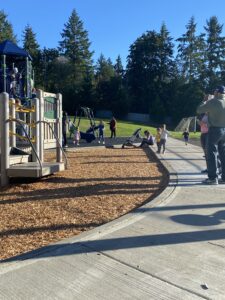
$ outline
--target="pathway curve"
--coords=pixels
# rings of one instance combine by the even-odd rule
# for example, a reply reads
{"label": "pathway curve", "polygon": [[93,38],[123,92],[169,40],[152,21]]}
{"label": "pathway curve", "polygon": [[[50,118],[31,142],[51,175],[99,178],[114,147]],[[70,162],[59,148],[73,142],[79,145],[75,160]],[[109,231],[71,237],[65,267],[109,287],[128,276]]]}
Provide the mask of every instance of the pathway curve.
{"label": "pathway curve", "polygon": [[170,183],[166,190],[153,201],[114,221],[77,236],[12,259],[10,262],[0,263],[0,299],[88,299],[95,300],[108,299],[172,299],[217,299],[225,299],[225,185],[213,186],[205,186],[200,183],[206,176],[201,174],[201,170],[205,168],[205,163],[202,151],[200,147],[192,145],[185,146],[183,142],[169,138],[166,154],[158,156],[170,172]]}

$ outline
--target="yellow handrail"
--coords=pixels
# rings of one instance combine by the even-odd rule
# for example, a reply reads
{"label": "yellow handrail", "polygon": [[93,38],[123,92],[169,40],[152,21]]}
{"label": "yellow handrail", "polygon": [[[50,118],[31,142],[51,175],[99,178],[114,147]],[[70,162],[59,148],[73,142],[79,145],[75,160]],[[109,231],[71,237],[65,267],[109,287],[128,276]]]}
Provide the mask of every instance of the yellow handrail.
{"label": "yellow handrail", "polygon": [[[10,129],[9,132],[10,136],[16,136],[23,140],[29,141],[28,140],[28,138],[24,136],[22,136],[16,133],[11,131]],[[33,138],[29,138],[31,142],[35,142],[36,140],[34,136]]]}

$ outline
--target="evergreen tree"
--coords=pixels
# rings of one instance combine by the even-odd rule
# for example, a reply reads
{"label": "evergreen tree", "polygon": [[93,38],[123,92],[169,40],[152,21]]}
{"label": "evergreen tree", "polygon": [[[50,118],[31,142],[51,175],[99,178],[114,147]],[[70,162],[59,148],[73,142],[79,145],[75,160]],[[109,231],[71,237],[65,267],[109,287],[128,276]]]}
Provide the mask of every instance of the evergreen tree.
{"label": "evergreen tree", "polygon": [[102,109],[107,109],[112,111],[114,115],[118,116],[122,116],[128,112],[128,104],[127,100],[126,93],[123,82],[123,77],[118,74],[115,67],[112,62],[110,58],[106,59],[102,53],[97,61],[95,78],[96,82],[96,98],[97,108]]}
{"label": "evergreen tree", "polygon": [[159,101],[160,104],[162,115],[165,115],[165,107],[169,105],[168,97],[165,91],[168,84],[174,77],[175,69],[175,65],[173,59],[173,43],[165,24],[163,24],[159,34],[154,31],[149,31],[136,40],[134,44],[131,45],[130,49],[130,53],[128,57],[127,72],[126,77],[128,90],[132,103],[132,112],[150,113],[153,118],[157,119],[157,115],[159,110]]}
{"label": "evergreen tree", "polygon": [[174,63],[173,50],[174,46],[172,40],[173,40],[164,22],[160,30],[159,34],[158,43],[158,54],[159,60],[158,69],[159,75],[155,81],[155,97],[152,101],[150,108],[150,114],[154,120],[163,122],[165,118],[168,119],[171,115],[171,109],[173,98],[173,96],[170,91],[171,83],[174,79],[176,74],[175,61]]}
{"label": "evergreen tree", "polygon": [[53,48],[44,48],[44,49],[40,51],[39,71],[40,71],[39,75],[41,79],[40,82],[40,88],[44,89],[44,90],[53,92],[57,93],[63,91],[61,90],[62,86],[61,85],[62,79],[68,75],[67,69],[65,65],[60,63],[59,54],[58,50]]}
{"label": "evergreen tree", "polygon": [[131,108],[132,112],[144,113],[148,113],[152,102],[156,96],[155,84],[158,79],[160,75],[158,67],[159,63],[158,49],[159,35],[154,31],[148,31],[136,40],[130,47],[127,66],[127,72],[126,77],[128,90],[131,101]]}
{"label": "evergreen tree", "polygon": [[40,49],[39,45],[36,40],[36,35],[33,31],[30,25],[27,25],[24,30],[23,33],[23,48],[29,53],[32,58],[32,64],[35,74],[35,86],[37,87],[41,85],[42,85],[42,81],[40,60],[41,56]]}
{"label": "evergreen tree", "polygon": [[16,37],[13,32],[13,28],[11,24],[7,19],[7,15],[5,14],[3,10],[1,10],[0,13],[0,42],[3,42],[5,40],[9,40],[15,43],[17,43],[17,41]]}
{"label": "evergreen tree", "polygon": [[185,34],[182,35],[182,37],[177,39],[178,43],[179,41],[178,48],[178,57],[177,57],[181,67],[181,72],[185,79],[189,81],[193,80],[200,77],[202,73],[204,64],[204,54],[203,54],[205,49],[204,36],[203,34],[196,36],[196,28],[197,24],[195,22],[194,17],[192,17],[186,27],[187,30]]}
{"label": "evergreen tree", "polygon": [[224,61],[225,57],[225,37],[221,36],[223,25],[219,24],[218,20],[216,16],[212,16],[206,23],[207,23],[205,27],[204,28],[206,31],[206,76],[209,90],[214,89],[217,84],[221,82],[221,73],[224,69],[225,65]]}
{"label": "evergreen tree", "polygon": [[118,55],[117,59],[116,57],[116,62],[114,66],[114,69],[117,76],[119,76],[123,77],[124,75],[124,69],[122,63],[122,61],[120,55]]}
{"label": "evergreen tree", "polygon": [[102,107],[109,109],[109,105],[111,92],[111,88],[110,81],[113,77],[115,74],[114,68],[112,63],[110,59],[106,59],[102,53],[97,61],[95,68],[95,74],[96,94],[96,102],[98,106],[99,107],[104,108]]}
{"label": "evergreen tree", "polygon": [[172,40],[173,40],[169,33],[165,24],[166,23],[163,23],[160,30],[159,37],[159,66],[160,80],[165,82],[166,81],[170,81],[174,76],[175,69],[175,65],[173,55],[173,50],[174,46]]}
{"label": "evergreen tree", "polygon": [[27,25],[24,30],[23,35],[23,47],[30,55],[34,60],[39,54],[40,50],[40,47],[36,40],[36,35],[33,31],[30,25]]}
{"label": "evergreen tree", "polygon": [[104,81],[108,81],[115,75],[115,71],[112,63],[110,59],[106,59],[103,54],[100,54],[100,55],[99,59],[98,59],[95,67],[96,71],[95,75],[97,84],[98,83]]}
{"label": "evergreen tree", "polygon": [[63,40],[59,42],[59,50],[61,55],[63,55],[69,59],[73,68],[74,73],[73,78],[75,80],[82,79],[84,74],[86,74],[87,70],[92,68],[92,58],[93,52],[90,51],[89,48],[91,44],[88,38],[88,33],[83,27],[83,23],[80,19],[75,10],[73,10],[72,13],[61,34]]}
{"label": "evergreen tree", "polygon": [[64,96],[67,107],[73,107],[78,106],[81,99],[81,95],[85,94],[84,89],[86,85],[85,82],[87,82],[87,75],[91,76],[88,80],[92,80],[93,69],[92,62],[92,58],[93,52],[89,51],[90,43],[88,37],[88,33],[83,27],[83,23],[80,19],[75,10],[73,10],[71,15],[68,21],[64,26],[64,28],[61,34],[62,39],[59,43],[59,52],[61,56],[65,56],[69,61],[68,63],[69,65],[70,71],[67,77],[63,79],[63,89],[65,97]]}

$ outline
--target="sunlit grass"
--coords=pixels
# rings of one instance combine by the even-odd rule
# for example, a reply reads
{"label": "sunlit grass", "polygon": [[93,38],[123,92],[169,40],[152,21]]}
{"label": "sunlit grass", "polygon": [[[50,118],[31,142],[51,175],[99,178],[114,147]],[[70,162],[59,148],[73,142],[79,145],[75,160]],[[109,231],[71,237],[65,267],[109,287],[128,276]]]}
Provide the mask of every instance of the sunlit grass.
{"label": "sunlit grass", "polygon": [[[127,121],[117,120],[117,137],[128,137],[132,135],[136,129],[141,128],[141,133],[143,136],[144,130],[149,130],[154,136],[156,133],[156,128],[148,125],[149,124],[135,122]],[[81,118],[79,128],[80,126],[80,131],[86,132],[86,131],[90,126],[90,122],[89,120],[85,118]],[[110,136],[110,132],[109,125],[110,120],[109,119],[105,120],[103,119],[105,126],[105,137]],[[183,139],[183,137],[182,132],[177,132],[169,130],[170,134],[170,136],[179,139]],[[199,139],[200,137],[200,132],[190,132],[190,136],[188,136],[192,139]],[[95,119],[95,122],[97,126],[100,120],[100,119]],[[76,125],[78,124],[78,120],[76,120]],[[73,117],[71,117],[72,122],[73,121]]]}

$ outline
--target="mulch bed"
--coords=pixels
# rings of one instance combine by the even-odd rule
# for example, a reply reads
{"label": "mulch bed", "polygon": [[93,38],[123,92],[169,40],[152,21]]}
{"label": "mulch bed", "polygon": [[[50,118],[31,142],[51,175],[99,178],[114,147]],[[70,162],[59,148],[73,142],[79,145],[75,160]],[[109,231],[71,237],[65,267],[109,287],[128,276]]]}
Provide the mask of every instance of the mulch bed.
{"label": "mulch bed", "polygon": [[25,180],[15,181],[7,187],[0,190],[0,256],[1,260],[47,245],[65,238],[71,237],[117,218],[123,215],[155,197],[167,186],[168,180],[167,172],[155,157],[149,148],[143,149],[105,149],[101,148],[91,149],[86,148],[68,152],[69,168],[63,172],[37,180]]}

